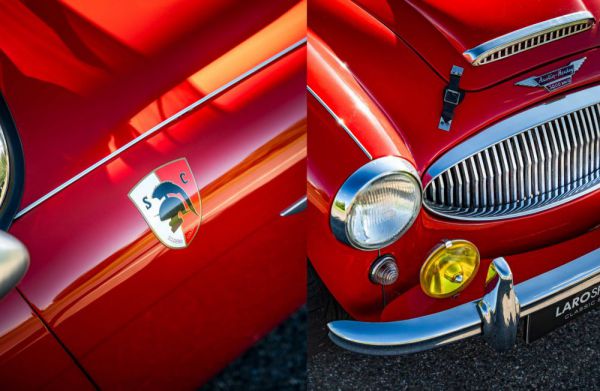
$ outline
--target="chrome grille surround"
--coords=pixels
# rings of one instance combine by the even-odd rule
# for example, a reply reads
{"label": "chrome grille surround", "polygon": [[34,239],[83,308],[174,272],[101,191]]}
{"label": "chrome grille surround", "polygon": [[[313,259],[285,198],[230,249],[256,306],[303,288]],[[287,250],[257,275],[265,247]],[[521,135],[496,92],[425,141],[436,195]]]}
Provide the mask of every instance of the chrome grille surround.
{"label": "chrome grille surround", "polygon": [[587,30],[591,29],[595,22],[593,15],[587,11],[581,11],[551,19],[517,30],[486,42],[476,47],[464,52],[463,55],[472,65],[476,66],[488,64],[534,48]]}
{"label": "chrome grille surround", "polygon": [[426,181],[423,204],[430,212],[454,219],[475,221],[504,219],[527,215],[551,208],[587,194],[600,188],[600,86],[595,86],[531,108],[499,122],[476,135],[446,153],[431,166],[424,177]]}

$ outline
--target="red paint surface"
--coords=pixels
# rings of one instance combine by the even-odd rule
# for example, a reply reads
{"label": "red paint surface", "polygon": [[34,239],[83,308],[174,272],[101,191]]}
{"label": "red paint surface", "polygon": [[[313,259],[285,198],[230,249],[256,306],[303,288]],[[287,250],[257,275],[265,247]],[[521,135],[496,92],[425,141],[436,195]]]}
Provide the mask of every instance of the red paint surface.
{"label": "red paint surface", "polygon": [[[552,49],[546,54],[554,61],[529,70],[529,66],[539,60],[540,51],[523,53],[506,61],[519,70],[517,76],[481,91],[468,93],[456,112],[451,131],[446,133],[437,128],[442,107],[442,95],[446,82],[402,40],[381,22],[355,4],[347,1],[330,2],[314,0],[309,11],[309,31],[308,84],[340,117],[358,140],[375,158],[388,155],[402,156],[413,162],[421,176],[432,163],[446,151],[494,123],[523,109],[577,90],[595,85],[600,81],[600,49],[592,49],[576,39],[563,41],[563,50],[580,53],[562,58],[552,57]],[[309,157],[308,176],[309,208],[308,255],[319,274],[335,297],[352,316],[360,320],[401,319],[432,313],[481,296],[483,273],[456,299],[438,300],[424,296],[419,285],[419,271],[428,254],[444,239],[466,239],[478,245],[482,258],[483,272],[494,257],[505,256],[513,268],[517,282],[574,259],[599,246],[600,193],[596,192],[550,210],[524,217],[494,222],[468,223],[445,220],[422,210],[414,224],[402,238],[380,252],[394,254],[399,265],[400,277],[396,283],[386,288],[389,306],[383,312],[381,290],[368,281],[369,268],[377,256],[377,251],[360,251],[347,246],[335,239],[329,225],[329,214],[333,197],[348,176],[367,161],[367,157],[315,99],[309,98]],[[587,59],[568,88],[548,93],[544,89],[514,86],[517,81],[555,69],[585,55]],[[388,124],[398,135],[383,131],[379,115],[357,117],[349,102],[349,96],[369,97],[368,107],[376,107],[378,113],[384,113]],[[429,53],[436,53],[442,46],[435,38],[437,32],[429,25],[418,30],[422,40],[429,39]],[[492,65],[476,68],[465,64],[465,76],[485,70],[495,75]],[[406,6],[399,2],[389,2],[388,8]],[[331,64],[345,64],[334,70]]]}
{"label": "red paint surface", "polygon": [[[194,85],[194,77],[198,72],[210,70],[210,66],[281,18],[295,6],[296,0],[273,1],[261,0],[252,2],[211,0],[201,2],[185,0],[164,0],[157,2],[112,0],[92,3],[80,0],[69,0],[64,2],[0,1],[0,86],[18,125],[26,158],[25,193],[21,204],[25,206],[128,142],[163,119],[213,90],[212,86]],[[302,38],[305,32],[294,23],[286,30],[274,25],[284,47],[268,34],[256,53],[263,60]],[[233,74],[225,78],[224,84],[253,66],[252,59],[241,57]],[[155,116],[147,119],[140,128],[138,114],[152,104],[155,108]],[[230,71],[225,67],[219,67],[212,77],[217,80]]]}
{"label": "red paint surface", "polygon": [[59,390],[70,389],[93,389],[92,385],[57,341],[46,329],[43,324],[15,289],[0,301],[0,379],[3,389],[38,389],[42,388]]}
{"label": "red paint surface", "polygon": [[[196,388],[296,309],[305,301],[305,246],[303,213],[283,218],[279,213],[300,199],[306,192],[306,47],[301,47],[194,110],[178,121],[138,143],[16,220],[10,231],[28,247],[32,264],[19,288],[48,325],[101,388]],[[181,109],[305,37],[306,2],[186,1],[93,3],[70,0],[63,3],[0,3],[0,32],[3,54],[0,60],[0,84],[21,135],[26,161],[23,207]],[[202,223],[197,235],[186,250],[169,250],[159,242],[127,195],[134,185],[155,168],[184,156],[189,163],[202,198]],[[1,356],[11,367],[24,362]],[[11,375],[17,384],[27,367]],[[42,357],[49,348],[31,347]],[[48,368],[56,378],[63,368]]]}

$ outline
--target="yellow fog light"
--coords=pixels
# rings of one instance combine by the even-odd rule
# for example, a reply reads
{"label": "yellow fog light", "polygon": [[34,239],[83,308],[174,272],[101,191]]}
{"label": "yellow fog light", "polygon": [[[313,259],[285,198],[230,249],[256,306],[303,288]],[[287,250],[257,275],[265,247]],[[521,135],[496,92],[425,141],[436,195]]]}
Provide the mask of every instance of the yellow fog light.
{"label": "yellow fog light", "polygon": [[455,240],[453,241],[447,241],[435,249],[429,256],[421,268],[420,277],[420,283],[423,290],[427,295],[436,298],[443,298],[452,296],[465,289],[475,276],[479,267],[480,259],[479,253],[475,245],[465,240]]}

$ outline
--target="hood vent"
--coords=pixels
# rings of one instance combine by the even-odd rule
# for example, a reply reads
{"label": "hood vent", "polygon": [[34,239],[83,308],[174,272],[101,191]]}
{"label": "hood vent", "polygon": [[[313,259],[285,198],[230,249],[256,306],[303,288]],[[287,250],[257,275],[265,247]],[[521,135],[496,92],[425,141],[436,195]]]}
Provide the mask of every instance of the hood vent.
{"label": "hood vent", "polygon": [[464,57],[474,66],[483,65],[506,58],[519,53],[590,29],[594,25],[595,21],[593,15],[587,11],[583,11],[566,15],[541,22],[507,34],[484,43],[463,53]]}

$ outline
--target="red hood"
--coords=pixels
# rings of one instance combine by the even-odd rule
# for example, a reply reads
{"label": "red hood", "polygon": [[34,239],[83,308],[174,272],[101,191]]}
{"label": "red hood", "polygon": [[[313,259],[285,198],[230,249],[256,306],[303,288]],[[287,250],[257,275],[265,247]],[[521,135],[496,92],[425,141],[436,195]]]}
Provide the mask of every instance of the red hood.
{"label": "red hood", "polygon": [[468,90],[477,90],[491,86],[524,71],[569,55],[597,46],[600,41],[597,24],[590,30],[544,45],[499,61],[476,67],[470,64],[463,56],[464,52],[497,37],[546,20],[581,11],[590,11],[597,21],[600,16],[600,2],[589,0],[550,0],[538,1],[506,0],[484,1],[462,0],[449,1],[441,0],[354,0],[357,4],[370,13],[398,35],[410,46],[444,78],[448,78],[452,65],[458,65],[466,69],[460,86]]}
{"label": "red hood", "polygon": [[[537,57],[524,54],[519,54],[505,60],[476,67],[467,63],[462,56],[462,50],[451,47],[447,38],[443,38],[447,49],[451,51],[454,58],[464,63],[465,71],[461,85],[470,76],[477,76],[498,83],[494,87],[467,94],[464,100],[457,109],[451,130],[447,133],[438,128],[443,103],[441,95],[447,82],[432,70],[431,66],[386,26],[354,2],[346,1],[313,0],[309,16],[310,24],[309,44],[315,49],[319,41],[340,66],[353,77],[387,119],[406,145],[418,170],[423,171],[443,153],[482,129],[515,112],[568,91],[599,82],[600,48],[546,60],[544,64],[531,69],[519,68],[511,78],[507,71],[501,76],[490,71],[498,64],[511,64],[517,66],[525,61],[534,61]],[[357,89],[346,82],[344,87],[334,87],[315,61],[309,56],[308,84],[350,128],[355,136],[374,158],[397,153],[389,144],[397,145],[398,141],[382,137],[383,132],[375,131],[376,127],[354,122],[360,113],[356,105],[345,104],[340,96],[350,90]],[[545,89],[516,86],[516,82],[532,76],[546,73],[586,56],[586,60],[569,87],[548,93]],[[442,38],[428,21],[428,36]],[[444,59],[449,69],[452,59]],[[414,9],[402,2],[409,9]]]}

